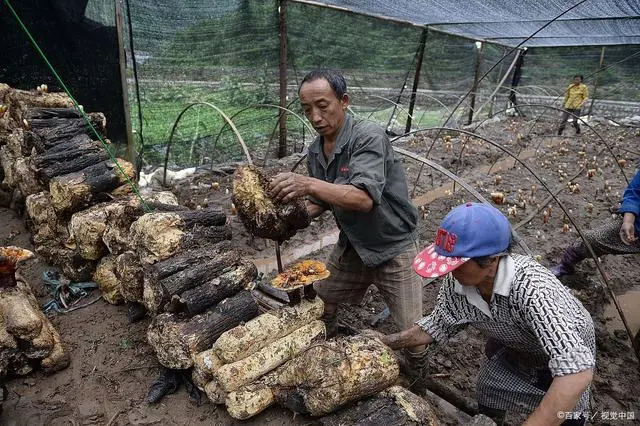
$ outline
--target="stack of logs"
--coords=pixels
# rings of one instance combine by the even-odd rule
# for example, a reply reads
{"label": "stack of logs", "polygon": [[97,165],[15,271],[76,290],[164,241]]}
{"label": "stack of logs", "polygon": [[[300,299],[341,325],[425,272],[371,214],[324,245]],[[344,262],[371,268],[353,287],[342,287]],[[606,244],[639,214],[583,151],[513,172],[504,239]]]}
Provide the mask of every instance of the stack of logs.
{"label": "stack of logs", "polygon": [[[193,211],[179,205],[174,194],[161,192],[142,199],[131,194],[135,171],[134,166],[122,159],[112,162],[102,142],[92,140],[95,135],[70,99],[64,94],[16,90],[0,84],[0,104],[9,107],[0,115],[0,165],[4,175],[3,187],[11,192],[14,200],[23,200],[36,251],[48,262],[59,267],[70,281],[95,280],[108,303],[136,302],[144,305],[154,319],[150,325],[149,340],[157,351],[160,362],[170,368],[189,368],[192,357],[211,346],[221,333],[258,315],[258,305],[244,288],[257,277],[257,268],[230,245],[231,231],[222,212],[211,209]],[[106,124],[104,116],[99,113],[88,113],[89,121],[103,136]]]}

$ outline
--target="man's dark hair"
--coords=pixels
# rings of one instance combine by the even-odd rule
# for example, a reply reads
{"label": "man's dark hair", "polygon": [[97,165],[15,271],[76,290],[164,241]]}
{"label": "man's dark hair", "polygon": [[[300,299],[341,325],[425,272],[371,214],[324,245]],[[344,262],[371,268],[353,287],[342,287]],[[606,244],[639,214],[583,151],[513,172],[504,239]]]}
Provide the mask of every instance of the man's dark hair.
{"label": "man's dark hair", "polygon": [[574,77],[572,78],[576,79],[574,78],[579,77],[581,82],[585,80],[584,79],[583,75],[574,75]]}
{"label": "man's dark hair", "polygon": [[482,268],[488,267],[493,258],[498,257],[502,257],[506,255],[511,253],[516,243],[515,239],[512,236],[508,246],[504,251],[495,255],[485,256],[470,259],[474,261]]}
{"label": "man's dark hair", "polygon": [[325,68],[318,68],[305,75],[299,87],[298,92],[299,94],[300,89],[304,83],[314,81],[320,79],[325,79],[333,90],[338,99],[342,99],[342,97],[347,91],[347,86],[345,78],[339,71]]}

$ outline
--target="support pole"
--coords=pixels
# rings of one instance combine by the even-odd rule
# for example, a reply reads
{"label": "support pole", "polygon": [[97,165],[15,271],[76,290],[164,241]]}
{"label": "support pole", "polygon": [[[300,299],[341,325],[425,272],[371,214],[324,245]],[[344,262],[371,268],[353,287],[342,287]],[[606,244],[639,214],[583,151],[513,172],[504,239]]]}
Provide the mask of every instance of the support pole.
{"label": "support pole", "polygon": [[414,109],[419,83],[419,81],[426,43],[428,34],[428,27],[424,27],[422,32],[418,49],[417,54],[416,63],[416,67],[410,101],[407,120],[405,129],[405,133],[411,132],[412,117]]}
{"label": "support pole", "polygon": [[522,67],[527,50],[525,46],[520,52],[520,54],[517,58],[515,69],[513,74],[511,87],[509,95],[509,102],[511,107],[514,108],[518,116],[524,117],[524,115],[517,105],[517,101],[516,92],[515,88],[518,86],[522,73]]}
{"label": "support pole", "polygon": [[[279,84],[279,104],[281,108],[287,108],[288,104],[287,99],[287,66],[288,60],[287,37],[287,22],[286,18],[287,0],[279,0],[279,24],[280,46],[279,62],[280,66],[279,75],[280,73]],[[284,158],[287,154],[287,114],[285,109],[281,109],[279,121],[279,135],[278,158]]]}
{"label": "support pole", "polygon": [[[491,118],[493,111],[493,104],[495,100],[497,92],[498,92],[504,83],[514,67],[518,61],[519,57],[522,52],[521,50],[517,50],[514,59],[504,75],[494,90],[489,98],[489,100],[484,103],[481,107],[477,109],[476,114],[480,114],[480,113],[486,106],[490,104],[491,109],[489,115]],[[501,68],[502,70],[502,63]]]}
{"label": "support pole", "polygon": [[471,124],[473,120],[476,96],[478,88],[478,82],[480,77],[481,71],[481,66],[483,53],[484,43],[477,41],[475,43],[477,50],[476,60],[475,65],[474,80],[470,96],[470,107],[469,111],[467,124]]}
{"label": "support pole", "polygon": [[594,86],[591,98],[591,100],[589,108],[587,115],[591,116],[592,111],[595,99],[595,97],[598,85],[598,77],[600,72],[603,68],[603,64],[606,46],[602,46],[598,70],[594,77]]}
{"label": "support pole", "polygon": [[122,28],[123,28],[122,14],[120,0],[114,0],[115,12],[115,20],[117,36],[120,76],[122,88],[122,97],[124,109],[124,113],[126,132],[126,141],[127,145],[125,154],[124,156],[126,160],[134,164],[136,163],[136,152],[133,139],[131,117],[128,93],[128,86],[126,72],[126,56],[124,48]]}

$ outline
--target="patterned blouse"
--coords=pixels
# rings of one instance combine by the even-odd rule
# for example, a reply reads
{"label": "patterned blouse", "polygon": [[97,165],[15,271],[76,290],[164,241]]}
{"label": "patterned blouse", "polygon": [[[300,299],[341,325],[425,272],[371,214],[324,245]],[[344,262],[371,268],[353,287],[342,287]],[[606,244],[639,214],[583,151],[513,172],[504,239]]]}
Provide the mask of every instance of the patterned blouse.
{"label": "patterned blouse", "polygon": [[[475,287],[461,286],[450,273],[444,278],[435,307],[431,314],[416,323],[439,343],[444,343],[453,335],[468,325],[472,325],[478,329],[488,338],[503,346],[511,354],[510,359],[515,359],[520,370],[534,371],[548,368],[553,377],[581,372],[595,366],[595,336],[593,324],[590,314],[565,286],[558,281],[550,271],[529,257],[514,254],[501,258],[494,284],[494,292],[490,303],[486,303]],[[588,408],[588,396],[586,391],[577,407],[584,409]]]}

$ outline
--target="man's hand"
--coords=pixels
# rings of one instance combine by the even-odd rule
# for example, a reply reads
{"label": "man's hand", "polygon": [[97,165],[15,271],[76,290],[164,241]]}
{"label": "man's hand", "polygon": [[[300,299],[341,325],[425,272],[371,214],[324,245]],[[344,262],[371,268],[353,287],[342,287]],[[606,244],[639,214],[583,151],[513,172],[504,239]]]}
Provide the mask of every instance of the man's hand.
{"label": "man's hand", "polygon": [[621,239],[624,244],[629,245],[636,240],[634,225],[635,223],[635,215],[629,212],[625,212],[622,225],[620,229],[620,235]]}
{"label": "man's hand", "polygon": [[372,338],[376,338],[380,340],[387,345],[388,344],[386,340],[388,336],[382,333],[371,329],[365,329],[360,332],[361,335]]}
{"label": "man's hand", "polygon": [[309,178],[292,172],[287,172],[285,173],[280,173],[273,178],[270,184],[270,195],[277,200],[287,203],[297,197],[308,195],[309,189]]}

